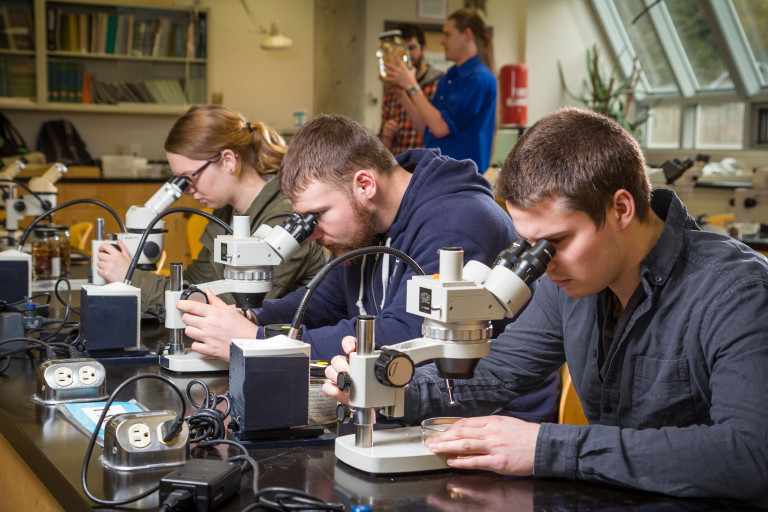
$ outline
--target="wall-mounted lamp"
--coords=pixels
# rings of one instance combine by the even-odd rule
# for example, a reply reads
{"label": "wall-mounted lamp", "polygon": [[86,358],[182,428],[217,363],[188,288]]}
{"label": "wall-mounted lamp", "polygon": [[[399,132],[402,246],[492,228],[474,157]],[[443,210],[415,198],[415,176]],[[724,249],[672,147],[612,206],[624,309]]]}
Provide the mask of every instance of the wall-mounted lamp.
{"label": "wall-mounted lamp", "polygon": [[265,50],[281,50],[293,48],[293,41],[289,38],[283,35],[281,32],[277,21],[272,21],[270,27],[269,36],[261,42],[260,47]]}
{"label": "wall-mounted lamp", "polygon": [[254,26],[258,28],[259,33],[265,34],[269,33],[269,36],[261,42],[260,47],[264,50],[283,50],[293,48],[293,41],[281,33],[279,26],[276,20],[271,22],[270,29],[268,32],[264,27],[257,24],[245,0],[240,0],[240,2]]}

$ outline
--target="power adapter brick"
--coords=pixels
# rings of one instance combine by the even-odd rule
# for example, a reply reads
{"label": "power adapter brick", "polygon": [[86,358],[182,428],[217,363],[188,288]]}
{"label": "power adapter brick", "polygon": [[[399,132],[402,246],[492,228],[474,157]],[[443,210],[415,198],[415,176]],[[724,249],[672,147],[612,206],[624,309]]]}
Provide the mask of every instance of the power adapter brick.
{"label": "power adapter brick", "polygon": [[191,493],[191,501],[188,507],[176,510],[195,510],[199,512],[206,512],[211,511],[239,491],[241,474],[241,469],[239,463],[210,459],[190,459],[186,464],[161,479],[159,490],[159,500],[161,505],[173,491],[187,491]]}

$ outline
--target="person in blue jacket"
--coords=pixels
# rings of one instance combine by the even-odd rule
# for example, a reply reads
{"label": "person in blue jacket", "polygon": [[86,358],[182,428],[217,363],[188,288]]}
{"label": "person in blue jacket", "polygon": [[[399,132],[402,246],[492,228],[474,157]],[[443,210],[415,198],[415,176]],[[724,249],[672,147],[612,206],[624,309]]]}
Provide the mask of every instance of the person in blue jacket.
{"label": "person in blue jacket", "polygon": [[[453,390],[454,405],[445,400],[444,383],[431,367],[420,367],[405,392],[405,422],[415,424],[424,417],[473,415],[425,441],[428,450],[446,457],[451,468],[489,470],[508,475],[574,480],[686,497],[731,498],[764,502],[768,497],[768,337],[768,263],[765,258],[734,238],[701,230],[674,192],[666,188],[651,190],[642,150],[632,135],[614,121],[589,109],[566,108],[544,117],[525,132],[503,164],[496,185],[497,195],[504,199],[520,236],[534,245],[545,239],[557,250],[528,306],[491,344],[491,354],[481,359],[472,380],[459,380]],[[589,425],[526,422],[486,413],[530,390],[566,361]],[[349,396],[333,384],[338,372],[348,370],[346,358],[337,356],[327,370],[324,391],[344,402]],[[355,339],[342,340],[346,352],[354,349]]]}
{"label": "person in blue jacket", "polygon": [[[280,186],[298,214],[315,213],[319,223],[309,240],[315,240],[337,256],[358,248],[379,245],[399,249],[416,261],[428,275],[439,272],[439,248],[462,247],[465,261],[477,260],[491,266],[498,254],[516,239],[512,220],[495,202],[490,183],[477,173],[472,161],[457,161],[442,155],[438,150],[418,149],[408,151],[395,158],[375,135],[357,122],[340,115],[324,115],[311,120],[296,133],[283,160]],[[402,260],[388,254],[370,254],[334,268],[314,292],[303,317],[302,340],[310,344],[312,359],[328,359],[342,353],[341,338],[355,334],[357,315],[376,315],[375,334],[378,345],[389,345],[420,337],[423,318],[406,312],[406,282],[415,274]],[[253,322],[211,295],[209,305],[191,301],[180,301],[177,307],[182,311],[187,335],[194,339],[193,350],[225,360],[229,358],[230,340],[234,338],[265,338],[263,326],[276,323],[290,323],[304,294],[303,289],[279,299],[265,301],[262,308],[252,310]],[[553,377],[526,409],[546,411],[535,416],[540,420],[553,408],[558,381]]]}
{"label": "person in blue jacket", "polygon": [[492,41],[484,21],[473,9],[463,8],[451,14],[444,24],[442,41],[446,59],[455,63],[440,80],[431,101],[420,88],[413,69],[408,70],[401,61],[397,65],[387,64],[388,77],[402,87],[400,100],[414,126],[424,131],[423,144],[425,148],[439,148],[442,153],[458,160],[470,159],[475,162],[480,173],[485,173],[489,166],[495,131],[497,84],[493,71],[493,54]]}

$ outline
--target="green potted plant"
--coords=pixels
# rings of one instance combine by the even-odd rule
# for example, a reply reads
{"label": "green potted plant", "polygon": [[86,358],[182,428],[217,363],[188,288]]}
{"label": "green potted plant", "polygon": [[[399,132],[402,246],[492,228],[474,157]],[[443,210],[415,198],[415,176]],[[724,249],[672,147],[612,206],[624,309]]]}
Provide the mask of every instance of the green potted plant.
{"label": "green potted plant", "polygon": [[600,67],[599,54],[596,44],[591,49],[587,49],[587,64],[588,78],[582,82],[587,93],[582,96],[572,93],[566,83],[561,64],[558,60],[558,68],[562,85],[568,95],[593,110],[603,114],[615,120],[636,136],[638,128],[648,120],[648,112],[632,118],[632,109],[636,85],[643,69],[637,57],[634,58],[631,73],[624,79],[620,78],[615,67],[606,76]]}

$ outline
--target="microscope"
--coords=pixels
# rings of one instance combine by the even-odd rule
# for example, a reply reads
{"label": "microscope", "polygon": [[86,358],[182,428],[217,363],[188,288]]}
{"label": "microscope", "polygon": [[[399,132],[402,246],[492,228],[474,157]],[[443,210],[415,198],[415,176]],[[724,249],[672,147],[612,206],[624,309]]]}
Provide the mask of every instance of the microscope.
{"label": "microscope", "polygon": [[373,431],[376,410],[388,417],[401,417],[404,413],[404,390],[414,376],[416,363],[434,359],[440,377],[445,378],[449,402],[453,403],[453,379],[471,379],[480,358],[489,355],[492,331],[491,321],[514,316],[532,296],[530,285],[544,273],[556,250],[545,240],[540,240],[532,247],[520,238],[511,247],[500,254],[492,269],[477,261],[471,261],[462,268],[463,252],[460,248],[440,249],[439,274],[432,276],[414,276],[407,284],[406,311],[424,318],[422,337],[379,349],[374,340],[374,316],[358,317],[358,349],[349,356],[350,371],[339,374],[337,383],[340,389],[350,391],[349,402],[355,424],[355,434],[337,437],[334,451],[338,459],[357,469],[374,474],[420,472],[447,468],[444,457],[429,452],[424,445],[420,426]]}
{"label": "microscope", "polygon": [[[12,245],[17,239],[18,222],[26,216],[38,216],[56,205],[57,188],[53,185],[67,172],[67,167],[59,163],[52,164],[42,176],[32,178],[29,182],[28,188],[33,194],[19,195],[19,186],[13,183],[16,176],[26,168],[26,159],[20,159],[0,171],[0,181],[10,182],[5,200],[5,240]],[[9,302],[19,301],[31,295],[33,267],[31,254],[24,252],[19,249],[6,250],[0,253],[0,299]]]}
{"label": "microscope", "polygon": [[[142,206],[134,205],[130,207],[126,214],[126,233],[117,233],[117,239],[122,241],[126,245],[131,256],[135,254],[145,229],[154,218],[181,197],[188,184],[182,177],[173,176]],[[138,268],[146,270],[155,270],[157,261],[162,257],[164,235],[165,221],[160,221],[155,224],[142,249]],[[92,260],[91,264],[92,284],[97,285],[102,285],[107,283],[97,272],[98,254],[99,246],[105,241],[102,236],[97,236],[91,243]]]}
{"label": "microscope", "polygon": [[196,300],[208,303],[203,289],[208,288],[216,295],[227,292],[232,294],[239,309],[245,310],[260,306],[266,293],[272,289],[273,267],[288,259],[298,251],[300,244],[310,236],[317,225],[315,215],[311,213],[301,216],[295,213],[278,226],[261,225],[251,236],[249,215],[234,215],[232,222],[233,235],[218,235],[214,242],[214,261],[225,265],[224,279],[187,287],[183,285],[181,264],[171,263],[170,289],[165,292],[166,326],[171,333],[167,353],[160,356],[160,367],[177,372],[195,372],[224,371],[230,369],[227,362],[204,356],[183,346],[183,333],[186,326],[182,320],[182,314],[176,307],[178,300]]}
{"label": "microscope", "polygon": [[741,187],[734,189],[732,203],[734,207],[734,225],[742,230],[751,222],[749,209],[768,201],[768,168],[764,167],[756,170],[752,177],[751,188],[743,188]]}
{"label": "microscope", "polygon": [[653,187],[671,188],[683,202],[690,200],[696,183],[702,175],[704,167],[710,159],[709,155],[698,154],[695,160],[689,157],[682,161],[676,158],[671,159],[662,163],[661,168],[648,170],[648,176]]}
{"label": "microscope", "polygon": [[[54,184],[69,170],[64,164],[54,163],[40,176],[36,176],[30,179],[28,188],[31,193],[24,195],[19,194],[19,185],[10,184],[8,193],[5,199],[5,227],[9,242],[13,243],[16,238],[16,232],[19,227],[19,221],[27,216],[37,216],[56,206],[57,189]],[[9,181],[13,181],[15,176],[25,169],[26,163],[22,160],[19,160],[7,167],[0,174],[0,179]]]}

